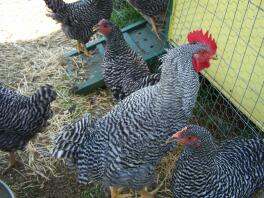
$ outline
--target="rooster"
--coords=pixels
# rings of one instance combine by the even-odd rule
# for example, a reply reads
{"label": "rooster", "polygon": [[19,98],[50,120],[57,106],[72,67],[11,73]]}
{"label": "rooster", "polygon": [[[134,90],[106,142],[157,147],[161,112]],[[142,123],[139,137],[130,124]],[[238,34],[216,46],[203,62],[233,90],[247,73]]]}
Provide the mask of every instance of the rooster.
{"label": "rooster", "polygon": [[52,115],[52,111],[50,107],[50,103],[55,100],[57,95],[51,86],[47,85],[43,86],[35,93],[31,96],[24,96],[17,93],[5,87],[0,84],[0,150],[11,153],[9,159],[10,163],[7,169],[3,173],[7,173],[11,168],[15,166],[17,162],[15,158],[15,151],[19,150],[23,150],[29,141],[31,139],[44,128],[48,125],[47,121]]}
{"label": "rooster", "polygon": [[151,21],[152,29],[156,34],[158,38],[160,38],[159,34],[162,30],[162,27],[165,21],[166,14],[168,2],[168,0],[128,0],[130,4],[140,11],[143,14],[149,17],[150,17]]}
{"label": "rooster", "polygon": [[96,25],[100,20],[104,18],[109,19],[111,16],[113,5],[112,0],[81,0],[76,2],[70,3],[66,3],[62,0],[44,0],[47,6],[52,12],[47,15],[56,21],[61,23],[63,32],[65,33],[67,37],[77,40],[77,48],[80,52],[84,52],[85,56],[90,56],[93,52],[89,52],[85,46],[85,44],[89,41],[91,37],[94,33],[92,29],[94,25]]}
{"label": "rooster", "polygon": [[194,125],[190,125],[176,133],[166,142],[171,142],[175,140],[179,143],[186,145],[184,151],[177,162],[172,181],[173,198],[192,197],[239,197],[248,198],[259,189],[264,187],[264,139],[255,138],[246,140],[240,139],[224,141],[220,144],[216,144],[212,137],[211,133],[206,129],[202,127]]}
{"label": "rooster", "polygon": [[145,61],[129,47],[123,36],[123,35],[119,28],[107,20],[103,19],[93,28],[103,34],[106,38],[105,52],[104,61],[102,65],[103,71],[104,80],[107,86],[107,87],[111,89],[114,101],[120,101],[135,91],[147,86],[154,85],[159,81],[160,77],[160,73],[155,74],[151,74],[147,65]]}
{"label": "rooster", "polygon": [[77,122],[63,128],[55,140],[55,144],[52,155],[57,158],[68,159],[75,163],[78,169],[78,179],[80,183],[86,184],[90,182],[99,182],[106,186],[110,186],[111,193],[111,197],[115,198],[119,197],[118,187],[124,187],[139,191],[143,198],[153,198],[159,187],[151,192],[144,191],[144,188],[153,184],[155,176],[154,169],[164,155],[175,146],[165,144],[166,139],[170,137],[173,131],[178,130],[186,125],[192,114],[199,88],[199,79],[198,72],[210,66],[210,61],[215,55],[217,46],[213,38],[206,33],[199,31],[189,32],[188,39],[189,43],[173,49],[168,50],[167,54],[162,59],[162,69],[160,81],[155,85],[146,87],[134,92],[114,106],[112,110],[102,117],[97,119],[86,116]]}

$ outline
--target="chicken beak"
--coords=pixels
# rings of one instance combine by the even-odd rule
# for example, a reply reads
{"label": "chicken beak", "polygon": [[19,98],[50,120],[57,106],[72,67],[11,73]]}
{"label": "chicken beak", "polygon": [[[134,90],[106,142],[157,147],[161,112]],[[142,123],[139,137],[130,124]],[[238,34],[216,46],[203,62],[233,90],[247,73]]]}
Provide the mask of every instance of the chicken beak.
{"label": "chicken beak", "polygon": [[97,23],[93,28],[93,32],[97,32],[99,29],[99,25]]}
{"label": "chicken beak", "polygon": [[218,57],[216,53],[212,58],[212,60],[218,60]]}
{"label": "chicken beak", "polygon": [[186,131],[187,129],[187,127],[182,128],[180,131],[178,131],[175,133],[170,137],[166,140],[166,144],[172,143],[172,142],[176,141],[178,143],[182,142],[181,141],[182,133]]}
{"label": "chicken beak", "polygon": [[166,140],[166,142],[164,143],[169,144],[176,141],[177,143],[179,141],[174,135],[170,137]]}

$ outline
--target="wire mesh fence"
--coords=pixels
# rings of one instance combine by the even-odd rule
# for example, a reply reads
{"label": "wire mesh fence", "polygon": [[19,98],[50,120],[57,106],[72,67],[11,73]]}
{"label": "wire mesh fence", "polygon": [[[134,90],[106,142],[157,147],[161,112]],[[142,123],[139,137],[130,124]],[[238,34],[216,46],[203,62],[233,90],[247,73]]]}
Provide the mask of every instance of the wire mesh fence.
{"label": "wire mesh fence", "polygon": [[260,0],[226,0],[222,1],[204,0],[175,0],[171,2],[172,7],[172,11],[169,29],[169,41],[178,45],[183,44],[186,40],[186,35],[191,31],[195,29],[209,30],[218,43],[218,61],[214,62],[211,67],[201,75],[201,87],[196,108],[195,107],[193,121],[207,127],[216,132],[215,135],[219,138],[228,138],[238,136],[249,137],[259,135],[263,135],[264,125],[264,70],[263,66],[264,54],[263,40],[264,32],[264,3]]}

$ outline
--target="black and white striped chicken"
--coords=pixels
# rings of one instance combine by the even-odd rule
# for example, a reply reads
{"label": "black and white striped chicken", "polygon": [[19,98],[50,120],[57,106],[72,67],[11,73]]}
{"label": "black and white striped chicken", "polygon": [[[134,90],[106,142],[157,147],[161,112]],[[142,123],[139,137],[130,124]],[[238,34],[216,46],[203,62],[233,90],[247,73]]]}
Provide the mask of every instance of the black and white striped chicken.
{"label": "black and white striped chicken", "polygon": [[175,140],[186,145],[184,150],[176,164],[175,171],[172,180],[172,186],[173,198],[177,198],[194,197],[198,198],[203,197],[231,197],[246,198],[251,197],[252,194],[261,188],[264,188],[264,139],[238,139],[225,141],[220,144],[215,143],[211,134],[208,130],[202,127],[194,125],[191,125],[186,127],[172,136],[169,141]]}
{"label": "black and white striped chicken", "polygon": [[10,166],[3,172],[5,173],[9,170],[16,165],[15,155],[14,152],[18,150],[23,150],[29,141],[31,139],[45,127],[48,125],[47,121],[52,115],[52,111],[50,105],[51,102],[55,100],[57,95],[51,86],[47,85],[43,86],[32,95],[28,96],[21,95],[12,90],[5,87],[0,84],[0,150],[10,153]]}
{"label": "black and white striped chicken", "polygon": [[98,29],[106,38],[104,61],[102,65],[103,71],[104,80],[108,88],[112,90],[113,99],[116,101],[120,101],[135,91],[148,86],[156,84],[160,79],[160,73],[155,74],[151,74],[149,69],[146,63],[141,56],[140,56],[128,46],[127,42],[126,42],[120,29],[108,20],[102,19],[97,25],[96,29]]}
{"label": "black and white striped chicken", "polygon": [[132,5],[143,14],[149,17],[150,17],[151,21],[152,29],[160,39],[159,34],[162,30],[165,20],[168,2],[168,0],[128,0],[131,5]]}
{"label": "black and white striped chicken", "polygon": [[71,39],[77,40],[77,49],[85,53],[88,57],[90,54],[86,48],[85,45],[90,39],[94,34],[93,30],[93,26],[97,24],[102,18],[110,19],[113,7],[112,0],[80,0],[76,2],[70,3],[66,3],[62,0],[44,0],[47,6],[52,12],[48,15],[56,21],[61,23],[63,32]]}
{"label": "black and white striped chicken", "polygon": [[148,186],[154,182],[155,175],[154,169],[161,159],[172,147],[164,142],[175,131],[186,125],[188,120],[191,116],[199,88],[199,83],[198,72],[205,68],[210,66],[210,61],[216,52],[216,42],[207,34],[203,34],[201,30],[189,33],[188,38],[189,44],[182,45],[178,48],[170,49],[162,60],[162,66],[161,79],[157,84],[143,88],[133,93],[120,102],[109,112],[104,116],[95,120],[88,116],[86,116],[77,122],[62,129],[55,141],[55,146],[53,152],[53,156],[70,160],[77,164],[79,178],[78,179],[80,183],[99,182],[106,186],[110,186],[112,198],[117,198],[119,192],[116,188],[125,187],[139,191],[143,198],[153,197],[156,191],[150,192],[144,191],[144,187]]}

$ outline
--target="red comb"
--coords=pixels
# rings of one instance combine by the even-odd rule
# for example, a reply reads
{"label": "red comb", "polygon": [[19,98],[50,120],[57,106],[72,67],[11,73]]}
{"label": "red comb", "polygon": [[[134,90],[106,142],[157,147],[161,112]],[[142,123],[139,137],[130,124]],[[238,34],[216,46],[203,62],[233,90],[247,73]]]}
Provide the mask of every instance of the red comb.
{"label": "red comb", "polygon": [[189,43],[197,43],[197,42],[205,45],[209,48],[212,55],[215,55],[217,49],[217,45],[214,38],[213,38],[211,34],[209,36],[208,30],[204,35],[202,29],[200,30],[195,30],[189,33],[187,37]]}

